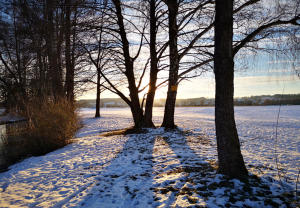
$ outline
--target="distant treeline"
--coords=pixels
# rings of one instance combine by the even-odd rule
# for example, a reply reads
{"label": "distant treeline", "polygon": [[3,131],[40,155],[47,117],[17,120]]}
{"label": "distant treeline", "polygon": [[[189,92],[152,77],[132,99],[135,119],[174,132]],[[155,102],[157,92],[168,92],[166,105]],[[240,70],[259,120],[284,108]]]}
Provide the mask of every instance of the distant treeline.
{"label": "distant treeline", "polygon": [[[285,94],[283,95],[277,94],[273,95],[267,95],[255,96],[247,97],[235,98],[234,103],[237,106],[244,106],[275,105],[300,105],[300,94]],[[177,107],[184,106],[214,106],[214,99],[201,97],[199,98],[177,99],[176,104]],[[100,102],[100,107],[127,107],[127,105],[122,99],[118,98],[103,98]],[[95,107],[95,100],[79,100],[78,103],[80,107]],[[154,107],[163,107],[165,104],[165,99],[157,99],[154,103]]]}
{"label": "distant treeline", "polygon": [[235,105],[241,105],[239,106],[248,105],[281,105],[279,104],[286,105],[300,105],[300,94],[282,94],[284,95],[278,94],[274,94],[276,95],[269,95],[255,96],[238,98],[234,100]]}

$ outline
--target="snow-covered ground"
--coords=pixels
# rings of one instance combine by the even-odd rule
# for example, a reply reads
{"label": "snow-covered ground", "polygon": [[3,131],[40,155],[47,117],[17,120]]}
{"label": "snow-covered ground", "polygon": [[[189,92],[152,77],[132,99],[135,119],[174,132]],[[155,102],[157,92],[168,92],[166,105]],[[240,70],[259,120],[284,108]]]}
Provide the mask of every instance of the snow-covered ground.
{"label": "snow-covered ground", "polygon": [[[81,109],[80,114],[83,119],[84,127],[78,132],[74,143],[44,156],[29,158],[10,167],[9,171],[0,174],[0,207],[186,207],[191,206],[226,207],[288,207],[294,199],[291,191],[295,188],[295,184],[300,165],[300,106],[281,106],[277,131],[277,138],[275,138],[276,124],[279,106],[269,106],[265,107],[236,107],[236,119],[243,153],[249,172],[263,177],[259,179],[253,176],[249,181],[228,180],[215,172],[216,160],[216,152],[214,126],[214,109],[210,107],[189,107],[176,109],[176,122],[182,131],[165,132],[162,128],[152,129],[143,134],[103,136],[103,132],[119,129],[133,125],[129,108],[101,109],[102,117],[98,119],[93,119],[94,109]],[[155,108],[154,115],[154,121],[158,126],[162,120],[163,108]],[[278,179],[278,172],[282,175]]]}

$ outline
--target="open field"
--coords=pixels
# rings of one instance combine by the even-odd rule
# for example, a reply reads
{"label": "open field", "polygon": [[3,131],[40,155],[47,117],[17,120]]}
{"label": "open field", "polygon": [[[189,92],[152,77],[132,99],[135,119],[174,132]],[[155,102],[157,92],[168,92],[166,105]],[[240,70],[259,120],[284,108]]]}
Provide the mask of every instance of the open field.
{"label": "open field", "polygon": [[[80,111],[84,126],[77,134],[74,143],[44,156],[29,158],[10,167],[9,171],[0,174],[0,207],[24,206],[35,207],[170,207],[174,206],[183,207],[193,206],[222,207],[228,206],[233,207],[282,207],[295,206],[293,192],[300,165],[300,106],[282,106],[279,118],[277,139],[275,138],[276,124],[279,106],[261,106],[259,107],[236,107],[236,114],[237,125],[241,142],[242,151],[248,169],[252,176],[249,182],[227,179],[215,172],[216,164],[216,151],[214,127],[214,109],[210,107],[198,107],[176,108],[176,122],[179,127],[180,131],[167,132],[160,128],[154,130],[150,129],[142,134],[103,136],[103,132],[119,129],[132,125],[131,115],[128,108],[113,108],[101,109],[102,117],[98,119],[93,119],[94,109],[85,108]],[[155,108],[154,117],[155,122],[158,126],[162,119],[163,108]],[[278,179],[278,166],[282,176]],[[252,174],[259,175],[262,179],[257,179]]]}

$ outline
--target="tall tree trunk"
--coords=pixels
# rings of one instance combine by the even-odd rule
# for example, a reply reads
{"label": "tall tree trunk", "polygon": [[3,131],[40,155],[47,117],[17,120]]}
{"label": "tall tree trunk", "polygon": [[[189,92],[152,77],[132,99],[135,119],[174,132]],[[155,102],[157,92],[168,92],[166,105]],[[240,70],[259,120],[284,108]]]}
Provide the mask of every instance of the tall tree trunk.
{"label": "tall tree trunk", "polygon": [[155,9],[156,11],[156,5],[155,0],[150,0],[150,60],[151,58],[150,65],[150,80],[149,89],[147,94],[145,110],[145,126],[148,127],[154,127],[152,120],[153,106],[156,89],[157,76],[158,72],[158,61],[156,47],[156,35],[157,31],[156,18]]}
{"label": "tall tree trunk", "polygon": [[62,12],[61,17],[57,17],[56,27],[57,29],[57,34],[55,39],[56,49],[55,55],[56,61],[55,59],[56,69],[55,77],[56,87],[56,91],[59,97],[61,98],[65,96],[64,93],[63,78],[62,59],[63,59],[62,55],[62,51],[63,37],[64,33],[63,29],[61,29],[59,25],[62,24],[63,20],[63,14]]}
{"label": "tall tree trunk", "polygon": [[67,98],[69,101],[74,102],[74,68],[71,59],[71,39],[70,41],[71,35],[71,19],[70,21],[71,15],[71,1],[69,0],[65,0],[66,9],[65,28],[65,42],[66,46],[65,50],[66,66],[66,77],[65,90]]}
{"label": "tall tree trunk", "polygon": [[[56,27],[57,32],[56,33],[56,37],[57,37],[55,42],[56,44],[56,64],[57,64],[56,69],[57,70],[55,74],[56,74],[55,77],[57,83],[59,87],[56,91],[58,92],[60,96],[64,96],[63,83],[63,78],[62,61],[62,52],[63,36],[64,32],[63,29],[60,28],[58,24]],[[63,22],[63,19],[62,20]]]}
{"label": "tall tree trunk", "polygon": [[235,122],[233,97],[234,91],[234,67],[232,39],[233,37],[233,0],[216,0],[215,38],[214,69],[216,85],[215,104],[215,118],[217,142],[218,158],[219,167],[218,171],[223,174],[233,177],[239,177],[246,176],[247,172],[241,152],[240,145]]}
{"label": "tall tree trunk", "polygon": [[59,66],[58,68],[57,57],[58,55],[55,49],[56,43],[55,45],[56,36],[54,24],[53,20],[54,10],[54,9],[56,5],[56,1],[51,0],[47,0],[46,2],[47,22],[47,34],[46,36],[47,52],[49,64],[49,73],[50,77],[51,85],[52,96],[56,99],[58,99],[63,96],[62,83],[60,77]]}
{"label": "tall tree trunk", "polygon": [[99,70],[101,69],[98,69],[97,72],[97,85],[96,89],[97,87],[96,92],[96,107],[95,118],[101,117],[100,116],[100,82],[101,76]]}
{"label": "tall tree trunk", "polygon": [[126,68],[125,74],[127,78],[128,82],[128,87],[130,94],[130,98],[131,102],[130,106],[133,117],[135,127],[137,128],[144,127],[145,122],[144,121],[143,111],[139,102],[138,88],[137,88],[135,80],[134,71],[134,62],[133,58],[131,58],[129,50],[129,43],[127,38],[125,29],[124,24],[122,12],[120,0],[113,0],[113,2],[116,8],[116,13],[118,21],[119,31],[120,37],[121,37],[123,53],[124,57],[125,65],[125,70]]}
{"label": "tall tree trunk", "polygon": [[175,128],[174,117],[176,97],[177,95],[178,77],[179,61],[179,57],[177,45],[178,26],[177,23],[178,5],[177,1],[173,0],[167,0],[166,2],[168,7],[169,15],[169,40],[170,60],[169,79],[167,97],[165,107],[164,116],[163,120],[162,127],[171,128]]}

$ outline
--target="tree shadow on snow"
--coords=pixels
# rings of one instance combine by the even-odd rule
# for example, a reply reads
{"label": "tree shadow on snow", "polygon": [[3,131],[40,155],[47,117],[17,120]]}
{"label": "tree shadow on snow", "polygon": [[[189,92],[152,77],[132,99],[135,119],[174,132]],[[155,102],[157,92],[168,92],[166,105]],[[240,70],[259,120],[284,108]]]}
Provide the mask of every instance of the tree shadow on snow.
{"label": "tree shadow on snow", "polygon": [[152,203],[154,197],[151,188],[153,183],[152,172],[153,163],[152,160],[152,153],[154,142],[153,137],[148,137],[143,134],[136,134],[122,135],[114,134],[114,136],[106,135],[113,139],[114,137],[123,136],[128,138],[122,149],[105,169],[96,177],[96,181],[87,195],[81,199],[79,203],[81,207],[153,207]]}
{"label": "tree shadow on snow", "polygon": [[[165,161],[161,160],[162,165],[165,163],[168,167],[163,166],[163,170],[155,178],[162,183],[155,189],[155,193],[160,203],[167,207],[174,206],[184,207],[197,205],[206,206],[205,200],[209,195],[207,185],[216,176],[215,166],[206,161],[191,148],[192,142],[200,143],[204,141],[198,141],[202,138],[195,138],[189,141],[187,136],[182,135],[182,133],[176,130],[169,136],[157,137],[156,142],[162,145],[166,152]],[[196,148],[201,148],[201,145],[197,145]],[[172,157],[174,162],[169,161]]]}
{"label": "tree shadow on snow", "polygon": [[[199,137],[196,135],[187,135],[177,130],[169,132],[149,129],[148,132],[142,132],[127,135],[115,133],[106,135],[110,139],[121,137],[128,138],[122,148],[103,170],[99,171],[91,188],[82,197],[78,197],[77,204],[83,207],[187,207],[234,206],[238,204],[248,205],[247,200],[257,201],[260,195],[263,196],[267,194],[272,195],[267,186],[265,189],[255,189],[251,183],[259,183],[256,179],[249,183],[236,180],[232,180],[216,173],[216,165],[214,161],[209,161],[205,155],[213,153],[206,150],[207,145],[210,145],[208,139]],[[256,204],[258,206],[272,205],[273,201],[271,200],[265,202],[263,201]]]}

